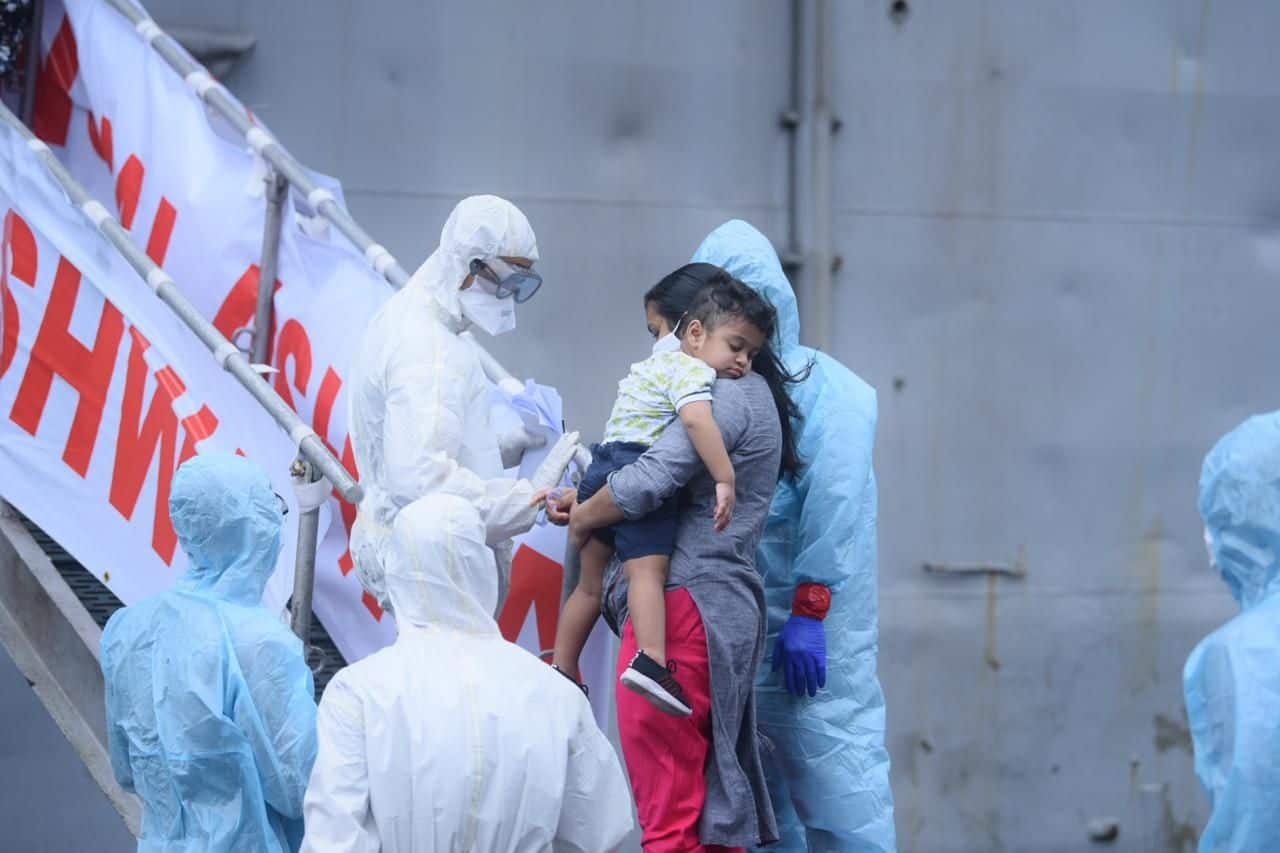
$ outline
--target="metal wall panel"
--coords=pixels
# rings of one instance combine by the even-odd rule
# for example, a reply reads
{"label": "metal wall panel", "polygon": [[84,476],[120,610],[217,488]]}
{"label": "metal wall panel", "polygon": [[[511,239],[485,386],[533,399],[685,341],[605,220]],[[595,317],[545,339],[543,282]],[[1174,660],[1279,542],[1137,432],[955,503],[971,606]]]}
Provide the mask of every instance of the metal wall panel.
{"label": "metal wall panel", "polygon": [[546,286],[521,318],[518,335],[494,342],[494,352],[517,372],[561,386],[570,422],[598,436],[626,365],[649,351],[639,301],[644,290],[691,253],[702,235],[730,216],[747,216],[771,229],[780,225],[786,139],[776,122],[788,92],[788,17],[785,5],[769,2],[651,3],[620,6],[565,2],[532,4],[480,3],[226,3],[220,25],[203,4],[172,0],[147,4],[161,24],[247,29],[258,37],[258,46],[225,80],[305,164],[342,178],[355,215],[412,270],[434,247],[448,209],[464,194],[490,192],[509,196],[529,214],[539,238]]}
{"label": "metal wall panel", "polygon": [[[1122,822],[1115,850],[1186,849],[1206,814],[1181,729],[1180,665],[1196,640],[1235,611],[1224,588],[1207,570],[1194,503],[1200,459],[1216,438],[1248,414],[1276,406],[1268,369],[1280,353],[1273,327],[1280,269],[1278,6],[1261,0],[1228,4],[1203,0],[910,2],[906,18],[892,19],[887,0],[835,2],[833,108],[845,124],[834,141],[835,353],[880,389],[882,652],[902,851],[1087,850],[1086,822],[1109,815]],[[750,219],[779,241],[786,232],[786,136],[776,122],[790,95],[790,12],[783,2],[640,3],[205,3],[149,2],[160,22],[253,30],[259,46],[226,80],[306,163],[343,179],[354,213],[412,269],[430,250],[449,206],[466,192],[501,192],[522,205],[538,230],[547,285],[494,350],[515,371],[561,387],[571,425],[597,436],[625,365],[648,352],[637,301],[644,288],[687,257],[707,230],[732,215]],[[1025,579],[943,578],[920,571],[924,561],[1019,563]]]}
{"label": "metal wall panel", "polygon": [[[846,123],[835,142],[837,279],[835,352],[880,389],[882,665],[888,698],[901,850],[1085,850],[1087,820],[1111,815],[1122,822],[1116,850],[1188,849],[1207,815],[1186,748],[1180,681],[1182,663],[1196,640],[1235,612],[1224,587],[1207,569],[1195,502],[1200,461],[1215,439],[1247,415],[1276,405],[1267,369],[1280,354],[1267,320],[1277,311],[1274,217],[1277,57],[1262,32],[1276,32],[1280,9],[1262,3],[917,3],[899,25],[878,1],[835,5],[841,42],[833,102]],[[1021,564],[1025,580],[938,577],[920,571],[924,562]]]}

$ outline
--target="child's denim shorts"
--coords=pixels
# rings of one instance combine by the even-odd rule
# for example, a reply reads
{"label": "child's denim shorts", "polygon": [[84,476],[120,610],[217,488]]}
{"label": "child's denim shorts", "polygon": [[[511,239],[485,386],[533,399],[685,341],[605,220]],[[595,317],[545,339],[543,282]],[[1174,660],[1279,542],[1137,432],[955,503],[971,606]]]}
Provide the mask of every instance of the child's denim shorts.
{"label": "child's denim shorts", "polygon": [[[646,556],[659,555],[669,556],[673,553],[678,517],[678,495],[671,497],[650,513],[636,520],[627,520],[594,531],[594,537],[614,548],[618,558],[623,561]],[[587,500],[606,484],[609,474],[634,462],[649,449],[643,444],[619,442],[592,445],[593,459],[579,486],[578,500],[582,502]]]}

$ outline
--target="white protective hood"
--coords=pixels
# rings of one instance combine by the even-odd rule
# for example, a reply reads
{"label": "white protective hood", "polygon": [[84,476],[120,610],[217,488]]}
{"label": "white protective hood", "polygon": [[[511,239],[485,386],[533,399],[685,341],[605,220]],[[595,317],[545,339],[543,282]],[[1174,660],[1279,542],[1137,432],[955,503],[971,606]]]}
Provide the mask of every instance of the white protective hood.
{"label": "white protective hood", "polygon": [[498,257],[519,257],[534,261],[539,260],[536,237],[527,218],[515,205],[497,196],[479,195],[466,198],[454,208],[442,229],[439,246],[412,275],[405,289],[429,295],[457,325],[454,332],[465,326],[459,298],[459,289],[468,274],[471,260]]}
{"label": "white protective hood", "polygon": [[474,508],[459,497],[437,494],[420,499],[401,511],[395,520],[386,568],[386,586],[399,631],[403,634],[416,628],[435,628],[476,634],[499,632],[493,617],[498,595],[498,578],[495,557],[485,541],[485,528]]}
{"label": "white protective hood", "polygon": [[490,614],[497,596],[493,555],[484,543],[484,526],[474,508],[458,497],[433,493],[400,511],[391,537],[386,580],[400,630],[394,645],[340,671],[327,688],[318,713],[319,752],[306,794],[304,851],[380,851],[384,853],[603,853],[618,847],[633,826],[629,789],[616,754],[596,724],[582,692],[539,659],[502,638]]}

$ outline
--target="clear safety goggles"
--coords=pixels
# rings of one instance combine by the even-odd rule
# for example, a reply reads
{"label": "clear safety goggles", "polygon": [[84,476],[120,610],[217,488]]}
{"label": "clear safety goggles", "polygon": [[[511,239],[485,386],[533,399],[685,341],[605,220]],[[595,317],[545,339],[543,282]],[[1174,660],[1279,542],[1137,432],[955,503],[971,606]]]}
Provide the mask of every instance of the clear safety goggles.
{"label": "clear safety goggles", "polygon": [[470,272],[492,284],[498,299],[513,297],[516,303],[523,303],[532,297],[542,285],[543,278],[531,269],[508,263],[500,258],[492,258],[487,260],[473,259],[470,265]]}

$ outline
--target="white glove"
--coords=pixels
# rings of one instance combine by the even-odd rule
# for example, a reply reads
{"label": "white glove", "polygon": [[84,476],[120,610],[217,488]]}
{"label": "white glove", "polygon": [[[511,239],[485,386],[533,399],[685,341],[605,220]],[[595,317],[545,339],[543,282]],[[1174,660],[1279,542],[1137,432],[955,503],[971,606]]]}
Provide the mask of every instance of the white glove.
{"label": "white glove", "polygon": [[525,452],[530,449],[545,446],[546,442],[545,435],[531,430],[521,425],[500,436],[498,440],[498,445],[504,470],[520,466]]}
{"label": "white glove", "polygon": [[579,433],[574,431],[561,436],[534,473],[530,480],[535,491],[552,488],[562,481],[565,471],[573,460],[578,448]]}

